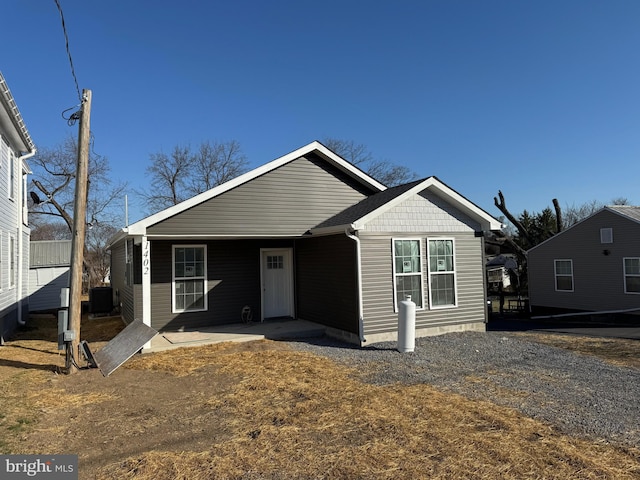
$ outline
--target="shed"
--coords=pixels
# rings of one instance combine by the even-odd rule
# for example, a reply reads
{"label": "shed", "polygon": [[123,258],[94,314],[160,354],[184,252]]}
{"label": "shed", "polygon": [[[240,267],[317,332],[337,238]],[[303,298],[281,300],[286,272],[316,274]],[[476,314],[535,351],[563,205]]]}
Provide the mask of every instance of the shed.
{"label": "shed", "polygon": [[29,303],[30,311],[45,311],[55,309],[60,306],[60,297],[61,289],[69,286],[69,278],[72,240],[55,240],[53,241],[31,241],[30,248],[29,291]]}

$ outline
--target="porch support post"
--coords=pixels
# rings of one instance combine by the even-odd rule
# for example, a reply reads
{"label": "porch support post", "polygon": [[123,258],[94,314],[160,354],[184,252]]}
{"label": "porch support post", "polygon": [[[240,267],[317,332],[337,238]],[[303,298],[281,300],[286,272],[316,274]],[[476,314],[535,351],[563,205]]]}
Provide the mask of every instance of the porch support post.
{"label": "porch support post", "polygon": [[[151,326],[151,268],[150,243],[147,236],[142,236],[141,242],[142,258],[142,320],[145,325]],[[142,348],[147,349],[151,347],[151,343],[149,340]]]}

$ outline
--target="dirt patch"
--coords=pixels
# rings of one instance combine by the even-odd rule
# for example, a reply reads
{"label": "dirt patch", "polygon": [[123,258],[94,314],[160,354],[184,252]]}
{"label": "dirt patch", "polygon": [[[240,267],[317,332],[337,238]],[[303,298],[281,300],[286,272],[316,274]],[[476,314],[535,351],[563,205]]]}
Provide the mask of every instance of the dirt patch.
{"label": "dirt patch", "polygon": [[552,426],[527,418],[514,410],[444,392],[426,385],[375,386],[360,381],[358,372],[311,353],[290,350],[285,343],[262,341],[185,348],[134,357],[106,379],[95,369],[68,376],[55,373],[65,359],[34,330],[28,339],[21,338],[0,351],[0,376],[3,380],[3,415],[0,426],[0,450],[19,453],[74,453],[80,456],[80,478],[128,478],[156,480],[228,478],[246,479],[471,478],[580,478],[631,479],[640,477],[640,452],[636,449],[559,435]]}

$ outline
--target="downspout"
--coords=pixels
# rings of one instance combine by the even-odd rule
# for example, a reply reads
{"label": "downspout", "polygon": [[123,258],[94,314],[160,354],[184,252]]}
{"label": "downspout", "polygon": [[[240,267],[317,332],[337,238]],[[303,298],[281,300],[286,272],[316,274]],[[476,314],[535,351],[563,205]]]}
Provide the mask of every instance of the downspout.
{"label": "downspout", "polygon": [[363,304],[362,285],[361,250],[361,244],[358,236],[349,232],[349,227],[345,231],[345,235],[356,242],[356,257],[357,279],[358,301],[358,333],[361,344],[366,342],[363,331]]}
{"label": "downspout", "polygon": [[[22,175],[19,183],[20,187],[19,190],[20,208],[18,209],[17,222],[18,244],[18,264],[17,264],[19,280],[17,294],[18,299],[17,324],[25,327],[26,323],[22,316],[22,311],[23,301],[22,297],[23,293],[23,250],[24,246],[22,228],[24,213],[21,209],[25,207],[24,200],[24,196],[25,192],[23,192],[24,185]],[[36,151],[35,149],[30,152],[17,158],[20,170],[22,174],[22,162],[36,155]]]}

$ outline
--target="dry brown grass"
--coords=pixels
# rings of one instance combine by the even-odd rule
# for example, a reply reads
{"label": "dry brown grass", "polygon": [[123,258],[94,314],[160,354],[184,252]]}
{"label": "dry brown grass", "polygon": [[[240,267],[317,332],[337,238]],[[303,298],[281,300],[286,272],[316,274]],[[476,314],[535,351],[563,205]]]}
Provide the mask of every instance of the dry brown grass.
{"label": "dry brown grass", "polygon": [[[283,343],[265,341],[242,344],[223,344],[181,349],[135,357],[122,367],[127,378],[160,382],[152,385],[159,394],[172,385],[194,390],[175,404],[172,428],[178,429],[191,424],[187,407],[212,413],[224,430],[224,436],[212,430],[202,432],[211,439],[202,448],[190,448],[180,442],[134,454],[125,454],[104,464],[89,464],[89,452],[105,448],[99,437],[94,444],[77,444],[81,468],[81,478],[161,480],[188,479],[385,479],[389,478],[558,479],[640,479],[640,453],[639,449],[561,435],[551,426],[526,417],[511,409],[440,391],[427,385],[374,386],[361,381],[357,372],[310,353],[289,350]],[[96,409],[124,410],[133,406],[120,401],[118,393],[112,390],[113,378],[93,382],[89,392],[78,396],[77,384],[44,369],[13,370],[2,395],[30,394],[19,398],[31,423],[25,423],[20,432],[9,432],[9,440],[19,438],[24,449],[31,445],[65,445],[57,425],[37,427],[45,409],[58,406],[61,397],[73,400],[73,414],[89,418]],[[143,436],[163,435],[153,431],[158,416],[141,411],[129,421],[145,432]],[[110,424],[100,423],[100,429],[119,439],[126,426],[115,415]],[[215,395],[201,396],[200,382],[219,382],[224,378],[228,385]],[[22,362],[50,365],[57,352],[49,348],[36,359],[24,358]],[[21,342],[22,352],[32,355],[32,344]],[[68,418],[70,429],[87,423]],[[7,430],[0,421],[0,442]],[[4,354],[4,348],[0,352],[0,371]]]}
{"label": "dry brown grass", "polygon": [[579,336],[560,334],[545,334],[528,332],[517,335],[524,337],[529,340],[573,351],[578,353],[597,357],[605,361],[618,366],[623,366],[636,368],[640,368],[640,341],[631,339],[626,339],[595,337]]}
{"label": "dry brown grass", "polygon": [[262,478],[609,478],[639,478],[639,451],[560,435],[549,426],[523,416],[513,410],[439,391],[426,385],[380,387],[359,382],[356,372],[336,365],[327,359],[306,353],[283,350],[234,352],[227,343],[215,346],[161,353],[136,359],[127,368],[162,370],[183,376],[206,365],[216,365],[221,372],[236,375],[240,380],[229,394],[206,400],[212,410],[234,415],[232,440],[212,445],[210,450],[197,452],[154,451],[102,469],[97,478],[174,479],[239,478],[252,472]]}

